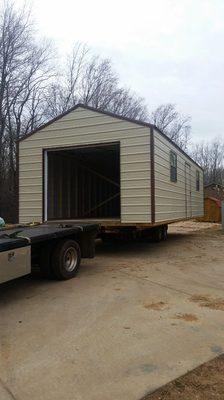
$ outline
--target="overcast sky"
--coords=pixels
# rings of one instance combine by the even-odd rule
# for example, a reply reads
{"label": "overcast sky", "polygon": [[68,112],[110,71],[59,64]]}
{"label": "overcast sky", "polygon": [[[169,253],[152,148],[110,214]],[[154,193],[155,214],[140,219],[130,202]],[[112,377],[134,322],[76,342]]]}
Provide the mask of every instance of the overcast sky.
{"label": "overcast sky", "polygon": [[192,140],[205,140],[216,137],[224,137],[224,131],[222,122],[224,111],[224,14],[224,0],[115,0],[111,1],[101,0],[87,0],[83,1],[65,0],[61,1],[53,0],[32,0],[33,15],[42,35],[46,36],[53,40],[56,46],[64,51],[70,48],[74,42],[85,42],[95,52],[104,57],[110,57],[123,83],[129,86],[146,100],[149,111],[161,104],[170,102],[177,104],[179,111],[192,117]]}

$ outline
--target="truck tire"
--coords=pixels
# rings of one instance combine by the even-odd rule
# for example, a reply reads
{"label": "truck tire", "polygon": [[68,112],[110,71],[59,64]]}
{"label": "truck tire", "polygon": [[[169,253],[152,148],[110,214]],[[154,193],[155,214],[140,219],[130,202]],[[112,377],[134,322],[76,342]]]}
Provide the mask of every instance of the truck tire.
{"label": "truck tire", "polygon": [[53,251],[51,265],[52,270],[55,276],[59,280],[67,280],[73,278],[78,272],[81,260],[81,252],[78,243],[73,240],[66,239],[60,241],[57,245]]}
{"label": "truck tire", "polygon": [[51,279],[55,279],[55,275],[53,270],[52,269],[51,260],[53,248],[53,246],[49,244],[50,245],[44,246],[42,247],[40,253],[40,259],[39,266],[41,273],[41,274],[44,278]]}

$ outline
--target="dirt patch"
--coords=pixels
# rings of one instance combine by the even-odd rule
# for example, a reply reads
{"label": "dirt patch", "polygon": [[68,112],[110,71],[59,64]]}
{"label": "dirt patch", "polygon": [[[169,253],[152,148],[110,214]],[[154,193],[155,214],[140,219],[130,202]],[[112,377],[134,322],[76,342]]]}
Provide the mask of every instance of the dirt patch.
{"label": "dirt patch", "polygon": [[166,308],[167,310],[167,304],[165,302],[161,301],[159,302],[155,302],[149,303],[144,304],[144,308],[148,309],[149,310],[161,311],[165,309]]}
{"label": "dirt patch", "polygon": [[182,231],[180,230],[186,231],[195,232],[208,229],[215,229],[220,228],[221,225],[217,223],[207,222],[201,222],[193,220],[188,220],[190,221],[183,221],[175,223],[170,225],[169,229],[177,231]]}
{"label": "dirt patch", "polygon": [[206,307],[211,309],[216,310],[224,311],[224,299],[222,298],[212,298],[211,296],[207,295],[193,295],[190,299],[190,301],[197,303],[202,307]]}
{"label": "dirt patch", "polygon": [[198,321],[198,319],[194,314],[184,313],[183,314],[179,313],[181,314],[177,314],[173,317],[176,319],[180,319],[188,322],[194,322]]}
{"label": "dirt patch", "polygon": [[145,397],[141,400],[180,400],[178,399],[187,400],[209,400],[213,399],[218,400],[224,400],[224,355],[222,355],[207,363],[206,363],[183,376],[168,384],[164,386],[152,394]]}

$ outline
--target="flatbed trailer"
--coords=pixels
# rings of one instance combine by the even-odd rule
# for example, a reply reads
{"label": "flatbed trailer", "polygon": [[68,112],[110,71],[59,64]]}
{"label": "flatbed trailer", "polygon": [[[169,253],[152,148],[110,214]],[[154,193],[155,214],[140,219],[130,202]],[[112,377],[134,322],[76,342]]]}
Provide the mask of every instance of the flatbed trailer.
{"label": "flatbed trailer", "polygon": [[12,229],[5,229],[0,230],[0,283],[6,282],[13,279],[29,274],[34,266],[38,265],[44,277],[62,280],[70,279],[76,275],[80,266],[81,258],[93,258],[95,254],[95,239],[99,230],[99,225],[86,223],[76,224],[46,224],[48,223],[35,226],[19,226]]}

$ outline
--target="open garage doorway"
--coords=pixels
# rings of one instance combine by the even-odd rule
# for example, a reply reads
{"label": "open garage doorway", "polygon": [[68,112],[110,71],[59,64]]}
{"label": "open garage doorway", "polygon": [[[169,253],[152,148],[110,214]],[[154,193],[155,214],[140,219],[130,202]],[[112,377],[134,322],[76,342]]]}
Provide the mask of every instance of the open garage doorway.
{"label": "open garage doorway", "polygon": [[91,219],[120,219],[120,145],[117,143],[113,144],[87,146],[65,149],[46,151],[45,156],[45,220]]}

